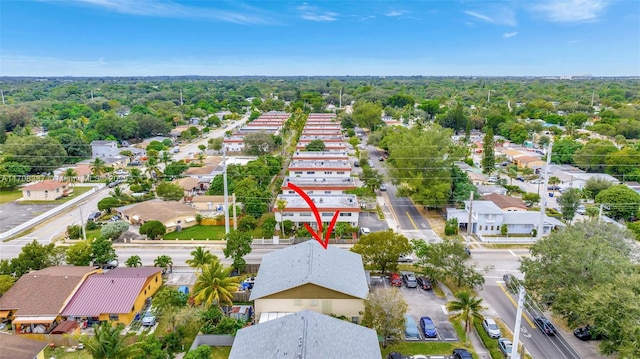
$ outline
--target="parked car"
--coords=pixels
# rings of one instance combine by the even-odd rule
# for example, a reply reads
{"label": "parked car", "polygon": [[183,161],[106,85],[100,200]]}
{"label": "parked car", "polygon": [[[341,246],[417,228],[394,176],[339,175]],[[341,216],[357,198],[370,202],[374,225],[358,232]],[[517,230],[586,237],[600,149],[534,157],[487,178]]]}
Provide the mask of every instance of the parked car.
{"label": "parked car", "polygon": [[431,280],[423,276],[419,276],[418,278],[417,276],[417,282],[420,287],[421,288],[425,290],[431,290],[433,289],[433,285]]}
{"label": "parked car", "polygon": [[508,338],[499,338],[498,341],[498,346],[501,352],[506,356],[510,356],[512,352],[513,344]]}
{"label": "parked car", "polygon": [[150,326],[154,326],[156,323],[156,317],[151,313],[149,312],[148,311],[142,319],[142,326],[148,327]]}
{"label": "parked car", "polygon": [[551,322],[551,321],[544,317],[538,316],[539,317],[534,317],[533,319],[537,326],[542,330],[544,334],[551,336],[556,336],[554,335],[558,332],[554,326]]}
{"label": "parked car", "polygon": [[118,171],[117,169],[114,173],[117,175],[124,175],[128,174],[128,172],[124,170],[120,169]]}
{"label": "parked car", "polygon": [[464,248],[464,252],[469,256],[471,256],[471,252],[469,248],[465,246]]}
{"label": "parked car", "polygon": [[387,189],[386,185],[383,183],[380,185],[380,191],[386,191]]}
{"label": "parked car", "polygon": [[500,329],[496,323],[492,318],[485,318],[482,323],[482,325],[489,337],[494,338],[499,338],[501,337],[501,333]]}
{"label": "parked car", "polygon": [[531,180],[530,183],[535,184],[541,184],[545,182],[541,179],[533,179],[535,180]]}
{"label": "parked car", "polygon": [[361,227],[360,231],[361,235],[363,235],[370,234],[371,232],[369,228],[367,227]]}
{"label": "parked car", "polygon": [[599,333],[593,333],[591,326],[588,325],[584,327],[578,328],[573,332],[575,336],[579,339],[583,341],[596,340],[601,340],[605,338],[605,336]]}
{"label": "parked car", "polygon": [[411,263],[413,260],[413,258],[407,255],[400,255],[397,261],[400,262]]}
{"label": "parked car", "polygon": [[370,167],[374,167],[374,162],[372,160],[368,160],[367,162]]}
{"label": "parked car", "polygon": [[402,281],[401,276],[397,273],[391,273],[390,276],[390,282],[392,286],[401,287],[402,285]]}
{"label": "parked car", "polygon": [[586,214],[586,207],[583,205],[579,205],[576,210],[576,214],[577,213],[581,215],[582,215]]}
{"label": "parked car", "polygon": [[519,181],[523,182],[525,181],[524,177],[520,176],[518,176],[515,178]]}
{"label": "parked car", "polygon": [[405,336],[406,340],[419,340],[420,338],[417,326],[414,319],[409,315],[405,315]]}
{"label": "parked car", "polygon": [[470,352],[469,353],[466,349],[460,348],[455,348],[457,349],[453,349],[452,355],[454,359],[473,359],[473,358]]}
{"label": "parked car", "polygon": [[101,217],[102,213],[100,212],[93,212],[95,213],[91,213],[88,217],[88,220],[91,221],[95,221]]}
{"label": "parked car", "polygon": [[383,157],[379,157],[378,160],[380,161],[384,161],[384,158]]}
{"label": "parked car", "polygon": [[429,317],[423,317],[421,318],[420,319],[420,326],[422,330],[424,335],[428,338],[437,338],[437,330],[434,324],[432,319]]}
{"label": "parked car", "polygon": [[354,165],[355,167],[359,167],[360,165],[360,164],[358,160],[356,160],[355,162],[354,160]]}
{"label": "parked car", "polygon": [[403,272],[402,274],[402,278],[404,283],[406,287],[411,288],[417,288],[417,281],[413,272]]}

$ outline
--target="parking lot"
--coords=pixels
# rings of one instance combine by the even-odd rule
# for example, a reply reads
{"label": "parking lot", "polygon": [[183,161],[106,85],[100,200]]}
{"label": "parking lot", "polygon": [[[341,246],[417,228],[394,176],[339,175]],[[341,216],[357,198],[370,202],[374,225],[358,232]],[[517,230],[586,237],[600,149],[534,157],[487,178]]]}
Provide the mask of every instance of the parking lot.
{"label": "parking lot", "polygon": [[372,232],[383,231],[389,228],[387,222],[379,219],[377,212],[360,212],[359,217],[359,228],[365,227],[369,228]]}
{"label": "parking lot", "polygon": [[[420,340],[427,341],[458,341],[459,339],[453,327],[449,321],[448,312],[446,309],[446,299],[437,297],[433,290],[424,290],[420,288],[408,288],[404,285],[401,287],[397,287],[403,295],[408,305],[408,309],[407,314],[414,318],[416,323],[419,323],[421,317],[431,317],[437,329],[437,338],[425,338],[421,329],[418,330],[420,336]],[[371,277],[371,284],[372,288],[383,288],[391,286],[388,277],[383,278],[379,277]]]}

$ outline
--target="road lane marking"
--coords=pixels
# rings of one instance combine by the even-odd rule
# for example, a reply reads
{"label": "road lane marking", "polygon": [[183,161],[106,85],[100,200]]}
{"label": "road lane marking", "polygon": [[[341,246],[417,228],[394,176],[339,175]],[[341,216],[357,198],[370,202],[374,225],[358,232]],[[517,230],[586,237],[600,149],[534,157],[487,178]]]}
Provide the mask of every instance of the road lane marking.
{"label": "road lane marking", "polygon": [[448,310],[447,310],[445,305],[441,305],[442,310],[445,315],[449,315],[449,314]]}
{"label": "road lane marking", "polygon": [[510,254],[511,254],[515,257],[518,257],[512,250],[508,250]]}
{"label": "road lane marking", "polygon": [[412,224],[414,228],[414,229],[418,230],[419,229],[411,217],[408,211],[407,210],[406,214],[408,218]]}
{"label": "road lane marking", "polygon": [[[517,309],[518,306],[516,302],[511,296],[506,289],[501,283],[497,283],[500,288],[504,293],[512,304]],[[533,322],[523,310],[522,317],[528,322],[531,327],[531,328],[535,329],[537,328],[534,324]]]}

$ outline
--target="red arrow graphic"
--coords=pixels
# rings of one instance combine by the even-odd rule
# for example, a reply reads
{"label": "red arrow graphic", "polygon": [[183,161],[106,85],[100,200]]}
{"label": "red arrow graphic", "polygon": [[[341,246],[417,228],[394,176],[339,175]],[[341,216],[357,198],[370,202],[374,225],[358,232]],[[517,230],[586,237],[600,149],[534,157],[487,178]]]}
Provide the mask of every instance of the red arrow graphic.
{"label": "red arrow graphic", "polygon": [[316,221],[318,225],[318,232],[314,231],[309,224],[305,223],[304,224],[305,227],[318,242],[326,249],[328,245],[329,239],[335,225],[339,216],[340,210],[337,210],[334,214],[326,233],[323,241],[322,236],[322,230],[323,232],[321,216],[315,204],[309,196],[300,188],[293,184],[290,183],[286,186],[293,190],[301,196],[307,203],[311,209],[314,214]]}

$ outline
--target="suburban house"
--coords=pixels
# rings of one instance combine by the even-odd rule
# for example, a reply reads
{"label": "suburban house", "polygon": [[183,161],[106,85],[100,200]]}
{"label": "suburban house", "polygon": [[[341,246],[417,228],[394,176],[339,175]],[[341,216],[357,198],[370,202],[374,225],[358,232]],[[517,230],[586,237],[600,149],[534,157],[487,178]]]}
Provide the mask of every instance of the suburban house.
{"label": "suburban house", "polygon": [[[200,212],[219,212],[220,214],[224,214],[224,196],[203,195],[201,196],[195,196],[189,199],[188,202],[192,207],[196,209]],[[235,201],[235,195],[231,193],[228,197],[228,202],[230,209]]]}
{"label": "suburban house", "polygon": [[44,349],[50,345],[44,342],[25,338],[22,336],[6,334],[0,334],[0,355],[0,359],[45,359]]}
{"label": "suburban house", "polygon": [[[63,167],[56,169],[53,173],[53,179],[57,181],[76,182],[82,183],[90,181],[92,173],[90,165],[79,165],[74,167]],[[75,176],[65,176],[66,169],[71,169],[75,172]]]}
{"label": "suburban house", "polygon": [[589,179],[596,178],[607,181],[614,185],[622,183],[616,178],[608,174],[602,173],[588,173],[576,167],[568,165],[551,165],[549,170],[550,176],[554,176],[561,180],[560,186],[562,187],[582,189]]}
{"label": "suburban house", "polygon": [[295,194],[296,192],[288,187],[289,182],[290,183],[298,187],[308,194],[344,194],[346,190],[350,190],[358,188],[353,177],[339,178],[334,177],[320,178],[294,177],[286,177],[283,182],[281,189],[284,194]]}
{"label": "suburban house", "polygon": [[360,254],[330,246],[325,249],[314,239],[299,244],[274,251],[264,256],[249,300],[254,301],[255,315],[261,324],[264,318],[269,317],[269,313],[290,313],[309,310],[328,315],[344,316],[354,323],[360,323],[364,307],[364,302],[369,292],[368,283]]}
{"label": "suburban house", "polygon": [[157,267],[118,267],[107,272],[89,276],[71,298],[60,314],[67,320],[92,323],[104,321],[109,321],[115,324],[121,323],[127,325],[132,322],[136,315],[141,312],[148,298],[152,296],[162,284],[162,269]]}
{"label": "suburban house", "polygon": [[[87,277],[102,270],[90,266],[54,266],[22,275],[18,280],[0,299],[0,319],[11,319],[16,334],[39,333],[48,333],[58,325],[61,321],[60,313]],[[46,293],[46,295],[34,295],[34,293]]]}
{"label": "suburban house", "polygon": [[68,195],[72,192],[72,190],[69,183],[52,180],[43,180],[43,181],[28,185],[22,188],[22,200],[45,201],[53,201]]}
{"label": "suburban house", "polygon": [[530,156],[526,155],[520,155],[513,158],[513,162],[519,169],[530,168],[537,172],[541,169],[546,166],[546,162],[537,157]]}
{"label": "suburban house", "polygon": [[504,211],[510,212],[515,211],[526,211],[529,209],[524,202],[520,199],[512,197],[507,195],[499,194],[488,194],[483,196],[484,200],[493,202],[497,206]]}
{"label": "suburban house", "polygon": [[92,158],[98,158],[113,157],[118,156],[121,150],[118,147],[117,141],[110,141],[96,140],[91,142],[92,154]]}
{"label": "suburban house", "polygon": [[208,189],[211,182],[211,180],[207,178],[186,177],[178,179],[171,182],[180,186],[184,189],[186,198],[187,197],[193,196],[205,193]]}
{"label": "suburban house", "polygon": [[502,186],[498,185],[493,185],[490,184],[486,185],[476,185],[477,193],[481,195],[482,196],[490,194],[497,194],[506,195],[508,191],[507,190],[507,189]]}
{"label": "suburban house", "polygon": [[166,226],[167,232],[171,232],[175,230],[179,227],[184,228],[190,227],[196,224],[195,218],[198,213],[198,210],[182,202],[170,201],[164,201],[157,199],[116,208],[115,210],[121,218],[131,224],[141,225],[149,221],[156,220],[161,222]]}
{"label": "suburban house", "polygon": [[[484,235],[501,235],[501,228],[503,224],[507,225],[507,234],[532,234],[533,230],[539,227],[541,213],[533,211],[506,211],[497,206],[493,201],[473,201],[472,208],[472,228],[471,233],[481,236]],[[469,201],[465,201],[465,209],[447,209],[447,220],[456,218],[460,227],[466,229],[469,222]],[[566,226],[562,222],[545,214],[544,218],[543,231],[541,235],[545,236],[550,234],[552,229]]]}
{"label": "suburban house", "polygon": [[[115,155],[111,157],[107,157],[99,158],[104,162],[106,166],[116,168],[124,168],[130,163],[130,158],[126,156],[120,155]],[[92,166],[95,160],[89,160],[89,159],[76,163],[80,165]]]}
{"label": "suburban house", "polygon": [[[348,194],[311,194],[307,193],[320,213],[321,219],[324,224],[328,225],[331,221],[335,212],[339,210],[340,212],[337,222],[345,222],[355,227],[358,225],[359,214],[361,209],[356,195]],[[305,223],[310,224],[312,228],[317,228],[317,224],[313,212],[308,204],[301,196],[297,194],[279,194],[277,200],[285,200],[287,202],[282,214],[276,206],[272,210],[275,214],[276,221],[279,223],[285,220],[291,220],[295,226],[300,227]]]}
{"label": "suburban house", "polygon": [[229,359],[268,358],[325,359],[330,358],[371,359],[382,358],[376,331],[359,325],[354,324],[309,310],[303,310],[274,320],[241,329],[237,333],[230,354]]}

